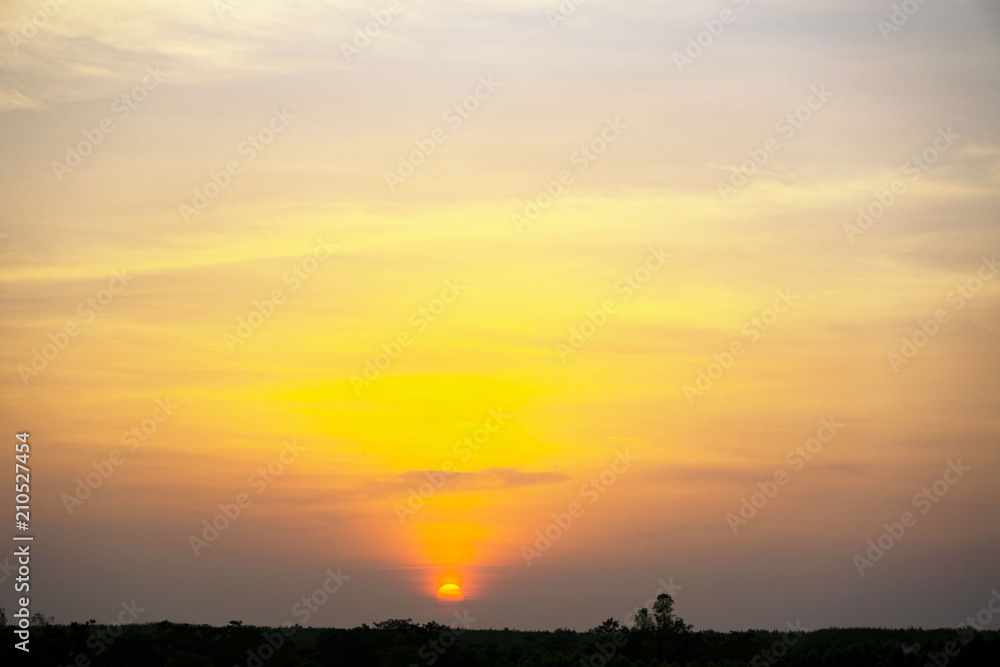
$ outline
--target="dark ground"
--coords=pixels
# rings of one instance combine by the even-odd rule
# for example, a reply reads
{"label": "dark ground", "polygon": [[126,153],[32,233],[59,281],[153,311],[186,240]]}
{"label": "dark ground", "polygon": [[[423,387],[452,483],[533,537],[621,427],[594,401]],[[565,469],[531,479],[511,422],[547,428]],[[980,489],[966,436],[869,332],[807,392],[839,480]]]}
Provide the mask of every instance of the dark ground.
{"label": "dark ground", "polygon": [[755,630],[724,633],[711,631],[677,632],[621,630],[610,632],[463,630],[432,623],[422,625],[396,620],[351,629],[295,628],[268,628],[233,624],[221,627],[161,623],[118,626],[76,624],[31,627],[30,656],[13,648],[16,639],[10,626],[3,629],[7,665],[29,665],[91,667],[273,667],[382,666],[403,667],[433,665],[440,667],[532,666],[565,667],[673,666],[758,667],[769,665],[824,667],[830,666],[957,667],[965,666],[1000,667],[1000,631],[848,628],[794,633]]}

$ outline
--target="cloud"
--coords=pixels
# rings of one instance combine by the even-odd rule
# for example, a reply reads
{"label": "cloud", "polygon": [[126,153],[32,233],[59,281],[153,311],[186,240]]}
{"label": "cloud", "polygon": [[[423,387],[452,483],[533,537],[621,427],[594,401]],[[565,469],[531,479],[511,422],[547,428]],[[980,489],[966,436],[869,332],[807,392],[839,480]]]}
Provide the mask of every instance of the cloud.
{"label": "cloud", "polygon": [[[173,84],[194,85],[249,80],[273,75],[339,67],[343,62],[332,46],[352,29],[342,9],[334,5],[307,3],[245,3],[220,16],[209,2],[134,3],[106,0],[97,12],[92,5],[69,4],[61,7],[41,28],[22,35],[22,21],[38,9],[14,10],[0,21],[0,31],[10,35],[20,35],[17,48],[0,56],[0,87],[14,85],[28,91],[28,96],[50,105],[113,95],[121,86],[134,83],[135,74],[150,65],[159,65],[171,73]],[[11,108],[0,103],[0,112]]]}
{"label": "cloud", "polygon": [[[446,489],[454,491],[477,491],[515,488],[560,482],[570,478],[565,474],[553,472],[528,472],[516,467],[496,467],[474,472],[453,472],[447,476]],[[399,476],[409,486],[426,483],[433,476],[440,475],[441,471],[424,471],[418,470],[404,473]]]}
{"label": "cloud", "polygon": [[0,87],[0,112],[6,111],[26,109],[35,109],[42,108],[42,105],[21,93],[17,88],[8,88]]}

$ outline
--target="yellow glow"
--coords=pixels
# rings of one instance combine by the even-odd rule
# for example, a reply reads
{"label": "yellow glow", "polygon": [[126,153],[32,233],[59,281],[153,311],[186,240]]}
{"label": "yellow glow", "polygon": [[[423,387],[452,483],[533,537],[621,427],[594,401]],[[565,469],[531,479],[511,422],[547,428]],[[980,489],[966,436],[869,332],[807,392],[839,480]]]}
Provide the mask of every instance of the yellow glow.
{"label": "yellow glow", "polygon": [[[244,3],[222,18],[201,1],[66,3],[10,65],[0,93],[5,215],[0,220],[0,421],[34,429],[49,453],[37,512],[67,545],[86,526],[85,554],[111,544],[136,564],[152,546],[188,577],[209,563],[235,576],[245,555],[305,572],[342,563],[399,575],[391,589],[427,602],[499,598],[518,588],[575,605],[532,582],[609,563],[638,580],[662,554],[674,573],[730,557],[735,544],[725,518],[753,493],[832,415],[849,425],[761,511],[747,538],[794,531],[845,551],[868,539],[869,517],[888,517],[950,455],[997,468],[996,334],[1000,329],[1000,278],[991,278],[959,309],[946,296],[999,249],[1000,149],[970,114],[960,142],[856,239],[843,228],[900,174],[900,162],[933,139],[941,105],[872,106],[871,89],[922,91],[878,78],[837,96],[738,191],[723,198],[716,186],[770,134],[773,120],[801,103],[800,76],[774,77],[768,60],[746,71],[730,69],[721,51],[664,85],[642,39],[663,40],[659,29],[630,33],[624,59],[582,31],[605,26],[596,13],[574,17],[572,48],[554,48],[552,40],[519,40],[507,59],[502,40],[470,40],[465,25],[402,17],[361,58],[344,59],[336,43],[353,35],[360,15],[344,3]],[[480,76],[493,70],[505,84],[404,182],[390,189],[385,179]],[[252,501],[235,525],[195,559],[186,540],[243,493]],[[952,321],[904,367],[894,371],[886,357],[940,308]],[[57,177],[50,168],[110,114],[117,130],[72,173]],[[570,157],[612,114],[629,127],[599,160],[582,170]],[[250,163],[237,147],[280,107],[297,117]],[[168,78],[125,119],[110,106],[159,62]],[[231,161],[241,169],[189,222],[179,212]],[[81,507],[64,503],[115,451],[125,459]],[[574,179],[521,229],[514,220],[567,169]],[[544,29],[542,13],[523,2],[483,14]],[[747,326],[773,304],[777,289],[795,293],[795,304],[760,329]],[[522,549],[545,543],[574,503],[584,512],[530,563]],[[962,503],[996,506],[997,491],[970,480]],[[626,450],[635,462],[606,489],[600,479]],[[864,511],[826,516],[847,487]],[[972,515],[952,529],[979,541],[983,523]],[[3,31],[19,35],[26,13],[0,17]],[[120,292],[108,292],[115,271],[134,277]],[[440,48],[411,50],[423,28]],[[879,132],[870,119],[893,118],[894,132]],[[667,257],[655,271],[646,263],[652,248]],[[454,3],[473,18],[484,2]],[[163,399],[179,406],[152,422]]]}
{"label": "yellow glow", "polygon": [[444,523],[428,523],[421,526],[426,543],[429,563],[438,564],[462,564],[471,562],[476,554],[476,545],[487,535],[488,531],[484,526],[472,524]]}
{"label": "yellow glow", "polygon": [[438,589],[437,598],[442,601],[451,602],[460,601],[464,599],[464,595],[460,587],[455,584],[444,584]]}

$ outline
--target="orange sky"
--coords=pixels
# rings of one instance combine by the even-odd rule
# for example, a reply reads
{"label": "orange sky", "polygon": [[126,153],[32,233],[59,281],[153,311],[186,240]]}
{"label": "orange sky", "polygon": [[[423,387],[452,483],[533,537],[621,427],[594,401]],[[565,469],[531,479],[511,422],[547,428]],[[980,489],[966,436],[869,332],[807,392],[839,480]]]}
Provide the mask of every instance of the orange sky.
{"label": "orange sky", "polygon": [[[0,26],[9,37],[0,61],[0,300],[4,309],[0,414],[10,430],[30,430],[38,559],[36,606],[61,621],[113,618],[122,600],[138,599],[150,620],[278,623],[333,570],[351,577],[307,623],[347,626],[396,617],[447,620],[455,609],[469,609],[482,627],[587,628],[630,611],[673,578],[678,611],[698,628],[852,625],[952,625],[979,608],[997,583],[998,287],[1000,144],[995,88],[1000,14],[983,2],[927,3],[897,31],[883,32],[892,3],[759,1],[685,4],[589,2],[553,23],[557,2],[410,2],[361,47],[352,39],[384,4],[247,2],[221,14],[201,2],[67,4],[30,38],[21,32],[32,3],[0,2]],[[882,558],[858,569],[870,546],[909,510],[916,521]],[[728,7],[734,19],[696,57],[685,49]],[[435,595],[442,584],[459,584],[465,600],[444,604]]]}

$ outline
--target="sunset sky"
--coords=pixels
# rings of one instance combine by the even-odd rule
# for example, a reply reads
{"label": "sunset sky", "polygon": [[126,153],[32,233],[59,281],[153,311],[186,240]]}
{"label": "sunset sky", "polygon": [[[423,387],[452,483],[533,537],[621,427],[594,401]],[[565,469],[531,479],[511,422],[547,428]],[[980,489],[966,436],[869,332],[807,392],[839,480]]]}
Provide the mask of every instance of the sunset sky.
{"label": "sunset sky", "polygon": [[[466,610],[480,627],[589,629],[609,617],[623,619],[671,582],[678,613],[698,629],[857,626],[955,626],[984,606],[1000,583],[1000,263],[1000,7],[991,1],[929,0],[907,15],[886,0],[723,0],[716,2],[465,0],[218,0],[58,2],[0,1],[0,420],[11,443],[19,430],[32,434],[33,608],[61,621],[115,620],[123,602],[137,601],[143,621],[351,626],[391,618],[445,621]],[[292,610],[340,568],[342,587],[305,619]],[[3,570],[0,606],[13,607],[12,575]],[[438,600],[443,584],[459,585],[464,600]],[[14,534],[12,491],[1,514]]]}

